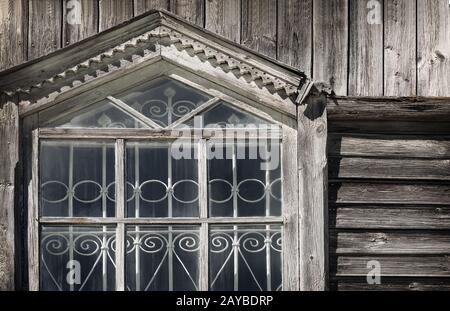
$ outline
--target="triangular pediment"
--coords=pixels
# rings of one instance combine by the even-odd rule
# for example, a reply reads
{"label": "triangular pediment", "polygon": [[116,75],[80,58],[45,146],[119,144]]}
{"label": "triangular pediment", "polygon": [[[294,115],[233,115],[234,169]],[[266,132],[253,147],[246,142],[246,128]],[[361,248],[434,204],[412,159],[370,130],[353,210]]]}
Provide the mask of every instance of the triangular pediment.
{"label": "triangular pediment", "polygon": [[106,79],[116,78],[159,61],[164,61],[202,76],[210,76],[214,83],[222,84],[230,88],[241,88],[246,92],[254,93],[257,101],[271,101],[270,97],[287,107],[305,97],[311,85],[311,81],[300,71],[254,52],[242,46],[216,35],[178,18],[170,13],[162,11],[154,11],[51,54],[0,73],[0,92],[18,102],[21,113],[29,113],[41,107],[47,107],[66,93],[75,95],[77,90],[88,84],[92,85]]}

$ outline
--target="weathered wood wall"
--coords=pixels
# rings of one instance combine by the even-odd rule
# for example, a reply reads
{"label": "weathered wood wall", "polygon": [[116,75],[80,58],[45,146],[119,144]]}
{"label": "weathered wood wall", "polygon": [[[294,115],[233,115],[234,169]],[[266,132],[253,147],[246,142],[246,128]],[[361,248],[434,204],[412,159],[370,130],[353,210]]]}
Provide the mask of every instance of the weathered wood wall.
{"label": "weathered wood wall", "polygon": [[[323,81],[331,85],[338,96],[450,96],[450,7],[447,0],[247,0],[61,0],[0,0],[0,70],[22,63],[78,41],[152,9],[166,9],[194,23],[281,61],[300,68],[317,81]],[[68,21],[76,1],[82,5],[81,25],[70,25]]]}
{"label": "weathered wood wall", "polygon": [[[331,289],[358,290],[366,289],[401,290],[450,289],[450,183],[450,100],[396,100],[383,98],[369,99],[339,98],[329,105],[329,138],[328,143],[329,165],[329,185]],[[382,276],[380,285],[367,285],[366,276],[371,269],[366,266],[372,259],[380,262]]]}

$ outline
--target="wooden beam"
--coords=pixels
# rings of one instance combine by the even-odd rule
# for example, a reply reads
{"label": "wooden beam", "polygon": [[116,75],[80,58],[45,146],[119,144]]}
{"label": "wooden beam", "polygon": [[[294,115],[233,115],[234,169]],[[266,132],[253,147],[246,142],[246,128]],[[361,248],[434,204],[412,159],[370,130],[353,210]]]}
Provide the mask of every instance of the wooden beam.
{"label": "wooden beam", "polygon": [[15,191],[17,190],[15,186],[15,173],[16,167],[19,157],[19,121],[17,105],[12,102],[0,102],[0,143],[2,156],[0,158],[0,253],[0,290],[15,290],[15,246],[15,228],[14,223]]}
{"label": "wooden beam", "polygon": [[319,291],[327,289],[328,267],[328,248],[327,244],[328,236],[327,175],[327,157],[326,153],[327,137],[326,97],[322,96],[310,96],[306,100],[304,105],[298,107],[298,152],[299,174],[300,248],[300,290]]}

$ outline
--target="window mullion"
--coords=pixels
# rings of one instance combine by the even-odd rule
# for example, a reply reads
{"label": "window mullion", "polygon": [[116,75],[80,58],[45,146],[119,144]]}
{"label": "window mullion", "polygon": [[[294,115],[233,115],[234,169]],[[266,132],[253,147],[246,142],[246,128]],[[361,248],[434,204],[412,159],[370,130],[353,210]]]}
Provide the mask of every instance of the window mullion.
{"label": "window mullion", "polygon": [[32,133],[32,171],[31,192],[29,189],[28,208],[28,247],[29,265],[28,269],[29,277],[29,291],[39,291],[39,275],[40,263],[39,258],[40,248],[39,243],[40,239],[39,232],[39,178],[39,131],[35,129]]}
{"label": "window mullion", "polygon": [[[198,172],[199,194],[199,199],[200,217],[204,219],[208,218],[208,197],[207,190],[208,186],[207,165],[207,144],[205,139],[201,139],[198,144]],[[200,277],[199,290],[206,291],[209,289],[209,258],[208,260],[209,252],[209,224],[205,222],[201,224],[200,233]]]}
{"label": "window mullion", "polygon": [[[125,218],[125,144],[123,139],[119,139],[116,141],[115,156],[116,163],[115,166],[116,190],[116,218]],[[116,289],[119,291],[125,291],[125,257],[126,253],[125,240],[126,238],[125,223],[117,223],[116,242],[116,282]]]}

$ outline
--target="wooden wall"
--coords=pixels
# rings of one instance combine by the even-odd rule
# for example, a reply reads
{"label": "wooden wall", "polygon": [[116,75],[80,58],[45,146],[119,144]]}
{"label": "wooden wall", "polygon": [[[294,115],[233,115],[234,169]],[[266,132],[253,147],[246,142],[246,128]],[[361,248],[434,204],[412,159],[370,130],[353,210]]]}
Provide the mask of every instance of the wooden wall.
{"label": "wooden wall", "polygon": [[[450,96],[450,7],[447,0],[240,0],[80,0],[82,11],[81,25],[71,25],[67,23],[73,1],[67,0],[0,0],[0,70],[16,65],[43,55],[87,37],[152,9],[166,9],[192,22],[281,61],[300,68],[317,81],[323,81],[331,85],[337,95],[366,96]],[[379,14],[380,24],[369,24],[368,19],[377,21],[377,15],[372,14]]]}
{"label": "wooden wall", "polygon": [[[330,255],[331,277],[331,289],[358,290],[364,289],[403,290],[450,289],[450,100],[410,100],[379,98],[372,99],[339,98],[329,104],[329,139],[328,144],[329,168]],[[366,264],[375,259],[380,263],[382,276],[380,285],[367,285],[366,276],[371,269]]]}

